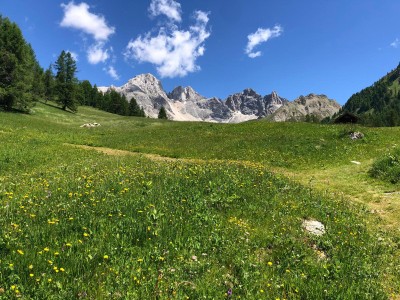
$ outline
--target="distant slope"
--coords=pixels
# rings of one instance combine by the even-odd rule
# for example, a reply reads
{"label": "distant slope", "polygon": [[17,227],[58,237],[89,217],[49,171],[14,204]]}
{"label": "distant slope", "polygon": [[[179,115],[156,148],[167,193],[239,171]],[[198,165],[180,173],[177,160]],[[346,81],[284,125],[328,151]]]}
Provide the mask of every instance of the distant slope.
{"label": "distant slope", "polygon": [[324,95],[320,95],[310,94],[306,96],[301,96],[292,102],[288,102],[279,108],[271,115],[267,117],[268,120],[280,122],[287,121],[303,121],[312,120],[319,121],[327,117],[329,117],[338,112],[341,107],[335,100],[329,99]]}
{"label": "distant slope", "polygon": [[375,126],[396,126],[400,125],[400,63],[397,68],[393,70],[372,85],[351,96],[347,102],[343,107],[343,111],[346,110],[359,115],[361,118],[362,123]]}

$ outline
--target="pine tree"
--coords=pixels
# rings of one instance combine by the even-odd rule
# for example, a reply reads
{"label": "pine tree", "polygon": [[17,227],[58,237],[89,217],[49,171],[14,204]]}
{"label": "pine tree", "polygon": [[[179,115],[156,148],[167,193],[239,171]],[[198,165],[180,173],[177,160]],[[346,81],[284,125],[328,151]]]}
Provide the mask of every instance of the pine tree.
{"label": "pine tree", "polygon": [[140,107],[140,109],[139,116],[142,117],[146,117],[143,107]]}
{"label": "pine tree", "polygon": [[93,107],[99,107],[100,105],[101,100],[102,102],[103,93],[99,91],[96,84],[94,84],[94,85],[91,92],[90,102],[91,103],[87,104]]}
{"label": "pine tree", "polygon": [[3,18],[0,14],[0,107],[8,110],[15,109],[27,112],[33,104],[34,97],[32,97],[33,85],[35,78],[34,71],[41,68],[37,62],[32,49],[29,44],[26,43],[18,26],[7,18]]}
{"label": "pine tree", "polygon": [[56,88],[57,102],[61,105],[63,110],[69,109],[74,112],[78,111],[77,110],[77,97],[76,93],[77,85],[77,80],[75,74],[77,70],[76,63],[71,54],[63,50],[57,60],[54,66],[57,72],[55,78],[56,84]]}
{"label": "pine tree", "polygon": [[163,105],[160,109],[158,116],[158,119],[168,119],[166,111]]}
{"label": "pine tree", "polygon": [[93,102],[91,98],[92,98],[93,94],[92,93],[93,88],[91,84],[88,80],[83,80],[85,81],[80,82],[79,87],[80,87],[79,92],[79,103],[82,105],[89,105]]}
{"label": "pine tree", "polygon": [[50,65],[46,71],[45,71],[43,76],[44,88],[44,97],[46,102],[52,99],[54,94],[55,85],[55,81],[53,71],[52,72],[53,67],[51,64]]}
{"label": "pine tree", "polygon": [[135,98],[131,98],[130,102],[129,103],[129,115],[132,116],[140,116],[140,108]]}

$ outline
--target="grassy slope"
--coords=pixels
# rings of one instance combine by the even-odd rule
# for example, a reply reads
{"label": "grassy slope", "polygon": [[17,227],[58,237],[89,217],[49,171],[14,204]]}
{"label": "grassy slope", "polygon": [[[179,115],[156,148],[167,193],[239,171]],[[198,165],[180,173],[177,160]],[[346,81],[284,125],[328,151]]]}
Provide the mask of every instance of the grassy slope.
{"label": "grassy slope", "polygon": [[[367,193],[365,187],[372,186],[373,194],[394,188],[368,179],[364,172],[372,159],[393,146],[399,133],[397,128],[373,129],[360,128],[367,136],[363,141],[351,142],[344,134],[351,129],[341,126],[325,126],[310,124],[252,122],[236,125],[173,122],[121,117],[82,107],[77,115],[69,114],[39,103],[33,115],[0,114],[0,198],[2,209],[0,244],[0,299],[21,295],[28,298],[67,299],[88,294],[90,298],[193,298],[222,299],[231,287],[234,297],[251,298],[328,299],[383,299],[400,284],[394,279],[398,271],[396,236],[386,236],[368,222],[378,220],[359,207],[351,205],[338,192],[362,199]],[[68,146],[66,144],[98,146],[179,158],[192,158],[198,160],[152,160],[139,156],[112,156]],[[324,221],[329,233],[321,238],[310,237],[300,229],[303,218],[313,218]],[[286,174],[306,184],[304,188],[279,176],[271,176],[270,169]],[[103,124],[99,129],[83,129],[78,126],[88,121]],[[313,247],[325,252],[330,259],[320,261]],[[367,201],[377,205],[377,199],[386,199],[374,196]],[[350,164],[351,159],[363,162],[360,166]],[[385,213],[395,216],[397,212],[392,210]]]}

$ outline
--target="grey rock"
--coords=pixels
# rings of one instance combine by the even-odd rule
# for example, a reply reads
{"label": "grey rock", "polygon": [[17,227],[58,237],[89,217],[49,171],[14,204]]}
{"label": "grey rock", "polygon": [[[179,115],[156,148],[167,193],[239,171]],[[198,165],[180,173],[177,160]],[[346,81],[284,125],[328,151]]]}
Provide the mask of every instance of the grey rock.
{"label": "grey rock", "polygon": [[304,230],[313,235],[320,236],[324,234],[325,234],[325,226],[321,222],[314,220],[304,220],[302,226]]}
{"label": "grey rock", "polygon": [[285,121],[304,121],[307,116],[313,116],[320,120],[329,117],[338,112],[341,107],[335,100],[329,99],[324,95],[310,94],[306,96],[301,96],[292,102],[287,102],[285,103],[268,117],[269,120],[274,121],[280,122]]}
{"label": "grey rock", "polygon": [[[262,96],[250,88],[244,90],[243,92],[230,95],[225,101],[217,98],[207,98],[199,94],[190,86],[186,87],[178,86],[174,90],[167,94],[164,90],[160,81],[151,74],[141,74],[131,79],[125,84],[120,87],[98,87],[99,91],[105,92],[110,89],[112,89],[126,96],[129,102],[132,98],[135,98],[139,106],[143,107],[146,115],[153,118],[157,118],[159,110],[163,106],[166,110],[169,119],[181,121],[200,121],[230,123],[235,123],[262,118],[269,117],[272,113],[274,121],[285,121],[292,117],[297,117],[314,111],[323,110],[327,104],[323,101],[314,100],[322,97],[311,94],[305,97],[302,96],[293,102],[281,97],[275,92],[265,96]],[[307,112],[292,112],[291,106],[297,107],[302,106],[302,110]],[[287,108],[283,113],[276,113],[285,107],[290,107],[290,116],[288,117],[286,112]],[[330,113],[321,112],[323,116],[330,115]]]}
{"label": "grey rock", "polygon": [[364,138],[364,134],[360,132],[351,132],[349,136],[351,140],[356,140]]}

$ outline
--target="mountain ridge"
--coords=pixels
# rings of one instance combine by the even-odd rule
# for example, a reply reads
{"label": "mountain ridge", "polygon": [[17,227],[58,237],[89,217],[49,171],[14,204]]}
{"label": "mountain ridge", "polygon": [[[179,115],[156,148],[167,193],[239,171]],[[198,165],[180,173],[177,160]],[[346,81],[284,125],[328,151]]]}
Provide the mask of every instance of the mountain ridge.
{"label": "mountain ridge", "polygon": [[98,89],[104,93],[108,90],[112,89],[125,96],[128,100],[135,98],[139,106],[142,106],[147,116],[156,118],[161,107],[165,108],[169,119],[180,121],[199,121],[225,123],[238,123],[251,120],[260,119],[270,116],[281,107],[287,105],[290,101],[280,96],[274,91],[270,94],[263,96],[259,94],[251,88],[247,88],[240,92],[229,95],[225,100],[214,97],[208,98],[198,93],[190,86],[178,86],[168,93],[164,89],[160,80],[150,73],[138,75],[132,78],[126,83],[119,87],[99,87]]}

